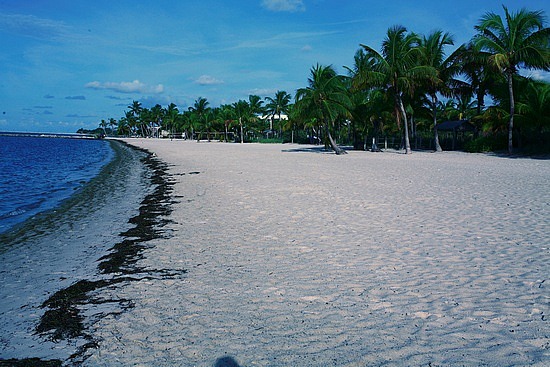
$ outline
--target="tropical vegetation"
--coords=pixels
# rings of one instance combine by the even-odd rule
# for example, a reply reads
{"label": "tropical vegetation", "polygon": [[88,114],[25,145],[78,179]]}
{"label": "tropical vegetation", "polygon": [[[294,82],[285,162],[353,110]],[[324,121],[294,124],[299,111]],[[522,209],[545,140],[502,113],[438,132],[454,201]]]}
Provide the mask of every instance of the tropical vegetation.
{"label": "tropical vegetation", "polygon": [[[513,12],[503,5],[502,14],[488,12],[482,16],[475,27],[476,34],[468,43],[455,46],[453,34],[438,29],[427,35],[417,34],[398,24],[388,29],[380,48],[360,43],[351,66],[344,66],[346,74],[339,74],[334,66],[316,64],[311,68],[306,86],[297,90],[293,96],[283,89],[270,96],[251,95],[234,103],[212,106],[207,98],[199,97],[188,108],[180,108],[172,103],[165,107],[157,104],[147,108],[134,99],[120,119],[109,118],[101,120],[96,132],[105,135],[175,138],[245,143],[250,141],[273,142],[291,142],[323,144],[337,154],[345,154],[344,146],[363,149],[379,150],[381,144],[411,152],[414,148],[438,151],[451,148],[450,140],[460,148],[470,151],[500,150],[505,151],[550,151],[550,87],[548,82],[527,76],[529,70],[550,71],[550,32],[543,12],[524,9]],[[445,131],[440,127],[443,121],[468,121],[474,132]]]}

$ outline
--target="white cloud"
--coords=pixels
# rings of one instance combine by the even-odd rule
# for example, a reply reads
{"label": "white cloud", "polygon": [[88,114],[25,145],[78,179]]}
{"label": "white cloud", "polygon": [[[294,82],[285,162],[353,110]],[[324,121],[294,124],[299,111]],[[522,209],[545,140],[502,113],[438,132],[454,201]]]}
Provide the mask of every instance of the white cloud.
{"label": "white cloud", "polygon": [[542,70],[526,70],[521,72],[522,75],[526,76],[538,81],[550,81],[550,73]]}
{"label": "white cloud", "polygon": [[32,15],[12,14],[0,14],[0,28],[19,35],[40,39],[58,39],[70,35],[70,28],[62,22],[49,19],[41,18]]}
{"label": "white cloud", "polygon": [[271,11],[281,12],[283,11],[290,12],[305,11],[305,6],[302,0],[262,0],[262,6],[267,9]]}
{"label": "white cloud", "polygon": [[148,85],[139,81],[140,80],[135,80],[131,82],[104,82],[94,81],[86,84],[85,87],[93,89],[106,89],[121,93],[151,93],[158,94],[163,93],[165,87],[161,84],[155,85]]}
{"label": "white cloud", "polygon": [[213,85],[222,84],[225,82],[222,80],[220,80],[213,77],[209,75],[202,75],[197,79],[196,78],[195,83],[201,85]]}
{"label": "white cloud", "polygon": [[306,45],[302,47],[301,51],[305,52],[309,52],[312,51],[313,47],[312,49],[312,46],[308,45]]}
{"label": "white cloud", "polygon": [[265,96],[272,96],[276,93],[278,89],[274,88],[253,88],[255,89],[251,89],[245,94],[252,95],[257,95],[262,97]]}

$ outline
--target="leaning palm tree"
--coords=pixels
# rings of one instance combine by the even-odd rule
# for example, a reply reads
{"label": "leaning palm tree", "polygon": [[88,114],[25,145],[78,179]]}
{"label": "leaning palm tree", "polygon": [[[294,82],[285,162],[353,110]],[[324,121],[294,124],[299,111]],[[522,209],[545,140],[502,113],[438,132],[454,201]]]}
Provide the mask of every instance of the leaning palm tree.
{"label": "leaning palm tree", "polygon": [[382,44],[381,54],[370,46],[361,44],[361,47],[365,50],[366,58],[370,60],[368,64],[373,66],[363,70],[354,76],[353,87],[359,89],[377,87],[382,87],[394,97],[394,106],[398,124],[403,120],[405,148],[407,154],[411,154],[407,116],[403,101],[404,94],[412,94],[420,79],[434,76],[436,71],[432,68],[418,63],[421,56],[419,45],[420,39],[415,33],[407,33],[407,29],[402,26],[395,26],[388,29],[387,34]]}
{"label": "leaning palm tree", "polygon": [[530,11],[523,9],[511,14],[504,5],[505,21],[501,16],[491,12],[486,13],[480,20],[479,24],[475,27],[479,33],[474,40],[477,45],[491,54],[488,61],[504,75],[508,85],[510,112],[508,122],[508,152],[513,153],[513,134],[515,106],[513,80],[520,67],[536,69],[550,70],[550,28],[544,26],[545,18],[542,11]]}
{"label": "leaning palm tree", "polygon": [[329,142],[331,147],[337,155],[346,154],[346,151],[339,147],[334,140],[330,131],[338,117],[349,116],[351,107],[351,102],[341,76],[338,75],[332,66],[322,66],[318,64],[311,69],[311,75],[308,81],[309,87],[298,89],[296,93],[296,103],[294,107],[295,112],[305,120],[312,119],[316,119],[322,123],[325,129],[326,136]]}
{"label": "leaning palm tree", "polygon": [[431,104],[433,123],[435,150],[438,152],[442,151],[439,141],[437,126],[437,122],[438,92],[445,96],[450,97],[452,93],[452,88],[461,82],[453,78],[460,72],[460,66],[458,62],[458,55],[460,51],[455,52],[446,57],[444,48],[454,44],[453,38],[449,33],[438,30],[426,36],[422,37],[420,43],[422,54],[421,64],[434,68],[437,74],[436,78],[430,78],[426,80],[427,93],[431,100]]}

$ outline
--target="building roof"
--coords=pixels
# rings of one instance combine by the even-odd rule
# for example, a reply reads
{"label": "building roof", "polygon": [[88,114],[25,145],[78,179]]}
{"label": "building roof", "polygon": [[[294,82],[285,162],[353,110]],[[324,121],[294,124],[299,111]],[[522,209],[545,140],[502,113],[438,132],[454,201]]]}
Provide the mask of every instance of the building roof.
{"label": "building roof", "polygon": [[[260,116],[261,121],[262,120],[266,120],[271,119],[272,115],[262,115],[264,116]],[[288,120],[288,115],[283,113],[283,114],[280,115],[281,120]],[[279,118],[279,114],[275,114],[274,116],[277,121]]]}
{"label": "building roof", "polygon": [[437,125],[437,130],[440,131],[475,131],[476,129],[474,125],[472,124],[467,120],[459,120],[455,121],[446,121]]}

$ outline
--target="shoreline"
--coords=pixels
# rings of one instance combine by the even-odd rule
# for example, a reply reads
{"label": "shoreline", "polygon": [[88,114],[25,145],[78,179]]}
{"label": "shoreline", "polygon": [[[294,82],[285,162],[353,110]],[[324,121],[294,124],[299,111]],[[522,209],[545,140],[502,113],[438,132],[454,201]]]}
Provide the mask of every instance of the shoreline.
{"label": "shoreline", "polygon": [[[5,149],[7,156],[1,166],[2,182],[2,190],[6,190],[5,200],[0,206],[2,213],[0,220],[0,235],[11,232],[24,225],[26,221],[38,223],[37,218],[44,217],[69,203],[77,198],[83,189],[93,178],[101,175],[101,170],[113,160],[115,153],[111,143],[104,141],[82,141],[85,139],[58,139],[27,136],[0,136],[0,143],[6,145]],[[12,189],[7,189],[6,184],[11,181]],[[35,158],[32,154],[39,154]],[[0,242],[0,252],[2,246]]]}
{"label": "shoreline", "polygon": [[121,164],[123,151],[111,142],[111,148],[113,151],[113,158],[103,166],[96,176],[92,178],[70,196],[60,201],[58,205],[50,209],[47,209],[36,214],[20,223],[17,223],[6,231],[0,233],[0,254],[26,241],[30,238],[34,238],[38,236],[47,236],[52,229],[56,228],[55,222],[60,220],[64,222],[68,222],[68,218],[81,220],[86,216],[88,211],[95,211],[94,206],[101,205],[105,205],[104,201],[109,198],[101,198],[102,190],[107,190],[107,186],[113,185],[106,176],[111,175]]}
{"label": "shoreline", "polygon": [[[88,183],[83,189],[54,210],[43,213],[3,236],[3,240],[11,240],[0,255],[2,263],[10,263],[11,269],[7,267],[0,273],[3,296],[10,301],[3,304],[0,314],[0,323],[6,326],[0,341],[0,360],[24,360],[28,358],[37,358],[47,364],[70,360],[74,362],[83,358],[86,351],[97,344],[85,330],[106,312],[117,312],[131,305],[131,300],[102,300],[98,295],[103,287],[130,280],[129,270],[132,266],[130,257],[139,255],[139,249],[117,256],[139,243],[140,229],[148,228],[143,217],[148,212],[144,200],[155,193],[153,185],[162,186],[162,166],[155,163],[148,152],[115,140],[111,145],[115,151],[115,158],[102,169],[101,173]],[[112,272],[118,272],[124,276],[118,277]],[[23,284],[23,291],[18,290]]]}

